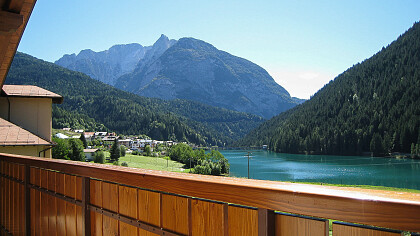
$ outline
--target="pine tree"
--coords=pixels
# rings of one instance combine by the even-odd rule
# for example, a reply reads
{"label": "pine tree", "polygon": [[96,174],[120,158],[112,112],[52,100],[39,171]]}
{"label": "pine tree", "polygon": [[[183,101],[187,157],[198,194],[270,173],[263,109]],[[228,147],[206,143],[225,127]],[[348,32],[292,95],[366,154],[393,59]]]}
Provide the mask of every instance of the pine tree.
{"label": "pine tree", "polygon": [[82,142],[85,149],[87,148],[87,143],[84,133],[82,133],[80,137],[80,139]]}
{"label": "pine tree", "polygon": [[118,162],[121,152],[119,147],[118,144],[117,139],[115,139],[110,151],[110,158],[112,162]]}
{"label": "pine tree", "polygon": [[69,158],[74,161],[85,161],[85,155],[83,151],[83,146],[82,142],[78,139],[69,139],[68,144],[69,142]]}

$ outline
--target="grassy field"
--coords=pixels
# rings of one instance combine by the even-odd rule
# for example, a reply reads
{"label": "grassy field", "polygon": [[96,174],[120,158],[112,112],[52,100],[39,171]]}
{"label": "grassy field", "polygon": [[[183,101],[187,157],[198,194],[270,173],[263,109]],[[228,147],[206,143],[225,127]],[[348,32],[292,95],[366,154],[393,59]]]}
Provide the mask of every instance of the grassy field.
{"label": "grassy field", "polygon": [[67,131],[60,129],[52,129],[52,134],[53,136],[58,133],[61,133],[70,137],[78,135],[76,136],[79,136],[82,134],[78,133],[71,131]]}
{"label": "grassy field", "polygon": [[[126,162],[128,165],[128,167],[141,168],[146,169],[161,170],[179,172],[189,172],[189,169],[183,169],[184,164],[164,158],[153,157],[133,155],[127,153],[125,157],[120,157],[119,162],[121,166],[121,162]],[[107,157],[109,156],[109,152],[104,152]],[[109,164],[113,164],[111,163],[106,163]]]}

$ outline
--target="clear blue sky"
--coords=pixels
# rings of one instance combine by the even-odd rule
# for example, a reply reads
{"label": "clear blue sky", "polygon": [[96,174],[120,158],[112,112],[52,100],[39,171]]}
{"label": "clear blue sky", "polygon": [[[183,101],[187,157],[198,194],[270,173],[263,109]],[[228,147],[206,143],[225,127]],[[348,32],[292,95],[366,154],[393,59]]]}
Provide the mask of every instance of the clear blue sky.
{"label": "clear blue sky", "polygon": [[65,54],[77,53],[81,50],[89,48],[95,51],[103,51],[116,44],[139,43],[145,46],[152,45],[162,33],[173,39],[192,37],[203,40],[222,50],[247,59],[265,68],[277,82],[288,90],[294,96],[307,99],[326,83],[351,66],[369,57],[394,40],[420,19],[420,0],[353,0],[349,1],[333,0],[307,0],[295,1],[269,0],[265,1],[229,0],[130,0],[126,1],[104,0],[38,0],[23,37],[18,50],[42,59],[53,62]]}

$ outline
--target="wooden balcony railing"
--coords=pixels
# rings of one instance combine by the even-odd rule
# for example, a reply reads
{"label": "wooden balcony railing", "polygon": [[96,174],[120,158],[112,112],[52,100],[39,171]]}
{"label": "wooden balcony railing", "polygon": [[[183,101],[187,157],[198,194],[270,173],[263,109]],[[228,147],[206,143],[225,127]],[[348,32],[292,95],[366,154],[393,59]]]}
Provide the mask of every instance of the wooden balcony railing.
{"label": "wooden balcony railing", "polygon": [[[69,161],[45,159],[7,154],[0,154],[0,211],[1,235],[206,235],[327,235],[332,228],[332,235],[399,235],[420,231],[420,194],[355,189],[254,180],[165,172]],[[340,220],[330,225],[327,219]]]}

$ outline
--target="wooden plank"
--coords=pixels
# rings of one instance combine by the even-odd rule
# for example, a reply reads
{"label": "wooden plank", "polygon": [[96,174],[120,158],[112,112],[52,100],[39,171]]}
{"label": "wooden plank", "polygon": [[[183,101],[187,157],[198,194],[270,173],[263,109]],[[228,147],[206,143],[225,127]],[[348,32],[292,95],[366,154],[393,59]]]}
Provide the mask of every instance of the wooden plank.
{"label": "wooden plank", "polygon": [[[36,207],[35,212],[35,216],[36,226],[35,224],[36,230],[36,235],[42,235],[41,228],[41,192],[37,191],[36,190],[35,199],[36,204],[35,202]],[[35,184],[39,186],[41,186],[41,171],[38,167],[35,171]]]}
{"label": "wooden plank", "polygon": [[157,171],[101,165],[92,163],[74,162],[63,160],[42,159],[30,157],[22,157],[10,154],[1,154],[2,159],[6,161],[13,161],[18,163],[54,169],[60,171],[66,171],[78,175],[91,177],[147,189],[227,202],[256,207],[282,211],[323,218],[374,225],[382,227],[393,228],[409,231],[420,231],[420,194],[414,193],[401,193],[376,190],[364,190],[326,186],[321,186],[258,180],[252,180],[222,177],[195,175],[183,173],[171,173],[163,171]]}
{"label": "wooden plank", "polygon": [[[94,205],[95,206],[102,207],[102,181],[92,180],[90,182],[90,204]],[[91,234],[94,235],[103,235],[102,232],[103,225],[102,224],[102,215],[91,211]]]}
{"label": "wooden plank", "polygon": [[31,203],[31,190],[29,186],[31,177],[31,169],[29,165],[25,165],[24,168],[24,190],[23,188],[24,194],[24,200],[23,198],[24,204],[24,214],[23,212],[21,221],[24,222],[24,231],[25,235],[30,235],[31,233],[31,208],[32,210]]}
{"label": "wooden plank", "polygon": [[[4,222],[4,217],[5,210],[4,206],[5,192],[5,187],[4,178],[0,176],[0,223],[3,227],[5,225]],[[3,171],[4,166],[4,162],[0,160],[0,173],[3,174],[4,174],[4,169]],[[1,233],[1,229],[0,231]]]}
{"label": "wooden plank", "polygon": [[10,3],[8,7],[9,10],[15,12],[21,12],[22,8],[22,5],[23,7],[25,1],[23,0],[12,0],[14,1],[10,1]]}
{"label": "wooden plank", "polygon": [[[114,212],[118,212],[118,185],[105,182],[102,182],[102,190],[103,204],[103,208]],[[113,219],[107,216],[103,216],[103,235],[111,235],[117,236],[119,232],[118,225],[119,225],[118,220]]]}
{"label": "wooden plank", "polygon": [[275,214],[275,224],[276,236],[300,235],[304,235],[311,236],[311,235],[318,236],[324,236],[328,235],[329,227],[327,220],[316,219],[312,219],[307,217],[303,217],[295,215],[277,213],[279,214]]}
{"label": "wooden plank", "polygon": [[[40,233],[43,235],[48,235],[48,226],[49,206],[50,206],[49,201],[49,195],[41,192],[40,199],[41,202],[40,211],[41,224]],[[40,181],[41,179],[40,186],[43,188],[48,188],[48,173],[45,169],[41,169],[40,172]]]}
{"label": "wooden plank", "polygon": [[[7,193],[6,184],[6,179],[2,177],[0,177],[1,181],[1,187],[0,185],[1,193],[1,208],[0,213],[1,217],[0,219],[1,225],[6,226],[6,219],[5,221],[6,215],[6,197]],[[1,161],[0,172],[3,174],[5,174],[5,162],[3,161]]]}
{"label": "wooden plank", "polygon": [[256,236],[258,235],[258,213],[256,209],[252,209],[248,208],[229,205],[228,210],[229,217],[228,220],[229,228],[228,233],[229,231],[229,236],[243,235]]}
{"label": "wooden plank", "polygon": [[[15,188],[16,183],[14,181],[10,181],[9,186],[10,184],[10,191],[9,195],[10,201],[9,220],[9,226],[8,230],[13,234],[15,233],[15,229],[14,231],[15,225],[15,220],[14,216],[15,214],[16,200],[15,195],[16,197]],[[10,177],[14,177],[14,170],[15,165],[14,163],[10,163],[9,166],[9,175]]]}
{"label": "wooden plank", "polygon": [[[66,234],[69,235],[77,235],[76,230],[77,225],[76,220],[76,206],[71,203],[67,202],[65,203],[66,209]],[[75,198],[76,192],[75,188],[76,184],[76,177],[71,175],[66,174],[64,180],[65,178],[65,195],[72,198]]]}
{"label": "wooden plank", "polygon": [[19,173],[20,169],[19,168],[19,164],[13,164],[13,173],[12,177],[16,178],[14,179],[19,179],[19,175],[20,177]]}
{"label": "wooden plank", "polygon": [[[37,191],[35,189],[31,189],[31,221],[31,235],[35,235],[36,233],[36,223],[38,219],[36,217],[37,211],[37,207],[39,207],[39,203],[36,202],[36,195],[38,195]],[[30,168],[30,172],[31,176],[30,182],[31,184],[35,184],[35,178],[36,180],[35,174],[36,170],[34,168]]]}
{"label": "wooden plank", "polygon": [[211,236],[223,235],[225,231],[224,226],[225,226],[224,219],[225,221],[224,212],[224,204],[207,201],[200,200],[196,199],[191,199],[191,215],[192,235],[213,235]]}
{"label": "wooden plank", "polygon": [[6,32],[4,33],[12,32],[16,31],[23,23],[23,15],[17,14],[19,13],[14,13],[1,10],[0,11],[0,32]]}
{"label": "wooden plank", "polygon": [[[5,192],[4,187],[5,187],[4,178],[0,176],[0,224],[4,226],[4,210],[5,212],[4,205]],[[3,174],[2,169],[2,162],[0,162],[0,173]]]}
{"label": "wooden plank", "polygon": [[224,221],[224,236],[228,236],[229,234],[229,223],[228,225],[229,219],[228,221],[229,214],[228,216],[229,209],[229,205],[228,203],[224,203],[223,205]]}
{"label": "wooden plank", "polygon": [[[85,216],[84,212],[83,207],[79,206],[76,206],[76,214],[77,218],[76,222],[77,228],[77,235],[85,235],[84,229],[84,220]],[[82,183],[82,177],[77,176],[76,179],[76,199],[78,200],[82,200],[82,188],[83,190]],[[90,235],[90,232],[88,232],[88,235]],[[90,226],[90,221],[89,224]]]}
{"label": "wooden plank", "polygon": [[[48,219],[49,235],[56,235],[57,233],[57,225],[56,227],[57,221],[57,203],[56,205],[57,198],[54,197],[50,195],[48,195],[49,210]],[[52,171],[48,171],[48,190],[55,192],[56,192],[56,173]]]}
{"label": "wooden plank", "polygon": [[[18,193],[17,192],[17,183],[13,181],[10,181],[11,190],[10,195],[11,200],[10,201],[11,205],[10,212],[10,227],[7,229],[13,234],[17,233],[16,232],[16,223],[17,225],[16,218],[16,213],[17,201],[16,197]],[[14,174],[15,164],[12,163],[10,167],[11,167],[10,172],[11,170],[10,175],[12,177],[14,177]]]}
{"label": "wooden plank", "polygon": [[[25,235],[25,234],[27,230],[26,229],[28,229],[28,232],[30,232],[30,223],[29,222],[29,227],[27,228],[26,227],[25,220],[26,216],[25,199],[25,186],[21,184],[19,184],[19,193],[20,191],[19,200],[19,214],[18,223],[19,221],[18,230],[18,235]],[[28,211],[30,214],[30,207],[29,205]],[[30,202],[30,200],[28,197],[28,202]]]}
{"label": "wooden plank", "polygon": [[0,223],[3,227],[5,225],[4,221],[5,215],[5,206],[4,202],[5,198],[5,185],[4,178],[2,177],[0,177],[0,192],[1,196],[0,201]]}
{"label": "wooden plank", "polygon": [[[13,181],[14,189],[13,199],[14,199],[13,219],[13,223],[14,221],[12,232],[14,232],[14,235],[18,235],[19,234],[20,226],[20,197],[19,197],[21,194],[20,190],[21,184],[18,183]],[[17,176],[15,172],[16,177],[18,177],[18,174]]]}
{"label": "wooden plank", "polygon": [[[66,203],[64,200],[60,199],[56,199],[57,211],[57,218],[56,225],[57,235],[66,235]],[[56,173],[56,192],[60,194],[65,194],[65,178],[64,174],[60,173]]]}
{"label": "wooden plank", "polygon": [[[143,222],[156,226],[160,226],[161,225],[160,218],[160,193],[150,191],[142,190],[138,190],[138,219]],[[151,236],[155,235],[157,235],[142,229],[139,229],[139,235]]]}
{"label": "wooden plank", "polygon": [[[118,206],[119,210],[118,212],[123,215],[126,216],[131,217],[136,219],[137,217],[137,189],[124,186],[119,186],[119,202]],[[126,235],[128,236],[133,235],[137,235],[138,233],[138,228],[128,224],[121,222],[120,223],[119,234],[122,235]]]}
{"label": "wooden plank", "polygon": [[358,226],[353,224],[349,224],[338,222],[333,222],[333,236],[401,236],[402,232],[400,231],[388,230],[371,227]]}
{"label": "wooden plank", "polygon": [[162,228],[181,234],[188,235],[189,231],[189,224],[188,226],[189,219],[188,217],[189,213],[188,198],[165,194],[162,194],[162,204],[161,208],[162,216]]}
{"label": "wooden plank", "polygon": [[[10,228],[10,196],[11,190],[10,183],[11,181],[7,179],[5,179],[5,188],[6,192],[5,199],[5,225],[4,223],[5,228],[9,230]],[[6,173],[8,173],[7,167],[8,169],[8,164],[6,164],[5,174]]]}
{"label": "wooden plank", "polygon": [[274,211],[266,209],[258,208],[258,235],[261,236],[273,236],[275,233],[275,218]]}

